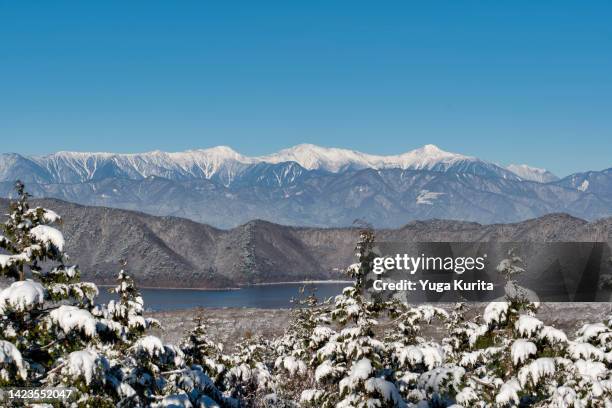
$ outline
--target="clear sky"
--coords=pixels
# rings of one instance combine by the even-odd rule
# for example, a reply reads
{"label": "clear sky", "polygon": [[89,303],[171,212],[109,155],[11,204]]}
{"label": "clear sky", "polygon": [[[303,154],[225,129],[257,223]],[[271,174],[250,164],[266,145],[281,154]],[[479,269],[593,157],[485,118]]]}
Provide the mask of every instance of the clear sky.
{"label": "clear sky", "polygon": [[560,175],[587,169],[612,167],[612,3],[608,1],[387,1],[383,2],[339,1],[16,1],[0,0],[0,151],[38,154],[61,150],[135,152],[158,149],[172,151],[226,144],[245,154],[259,155],[303,142],[350,148],[378,154],[400,153],[430,142],[450,151],[473,155],[502,164],[523,163],[548,168]]}

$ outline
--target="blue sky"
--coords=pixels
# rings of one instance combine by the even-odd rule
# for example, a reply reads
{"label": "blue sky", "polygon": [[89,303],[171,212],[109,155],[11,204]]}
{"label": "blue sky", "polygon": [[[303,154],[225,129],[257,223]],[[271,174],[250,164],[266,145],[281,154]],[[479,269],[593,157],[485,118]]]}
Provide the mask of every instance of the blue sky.
{"label": "blue sky", "polygon": [[561,175],[586,169],[602,169],[612,166],[612,2],[522,1],[505,2],[447,1],[416,2],[304,1],[213,2],[205,1],[150,1],[0,1],[0,151],[38,154],[61,150],[134,152],[158,149],[175,151],[226,144],[247,155],[264,154],[302,142],[350,148],[378,154],[399,153],[431,142],[446,150],[473,155],[503,164],[520,162],[548,168]]}

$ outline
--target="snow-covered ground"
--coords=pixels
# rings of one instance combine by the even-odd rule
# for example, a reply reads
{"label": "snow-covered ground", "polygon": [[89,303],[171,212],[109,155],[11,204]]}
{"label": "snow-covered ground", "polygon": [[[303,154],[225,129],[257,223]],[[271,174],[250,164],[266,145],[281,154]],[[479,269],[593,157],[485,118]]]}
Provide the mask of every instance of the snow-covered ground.
{"label": "snow-covered ground", "polygon": [[[210,337],[216,341],[230,347],[243,338],[259,334],[269,338],[282,334],[289,323],[290,309],[222,308],[214,309],[202,309],[204,315],[207,319]],[[151,329],[152,333],[159,336],[166,343],[179,344],[187,331],[195,326],[193,318],[197,316],[199,309],[187,309],[185,310],[153,312],[145,315],[158,319],[162,325],[162,329]]]}
{"label": "snow-covered ground", "polygon": [[[269,338],[283,333],[288,325],[290,310],[286,309],[223,308],[216,309],[202,309],[204,314],[209,320],[210,337],[231,348],[237,341],[246,336],[260,335]],[[607,316],[612,313],[612,303],[543,303],[536,316],[547,325],[552,325],[572,335],[586,322],[602,321]],[[164,330],[154,329],[153,333],[160,336],[167,343],[177,344],[187,331],[194,327],[193,319],[198,309],[189,309],[177,311],[154,312],[147,315],[159,320]],[[444,333],[444,328],[433,326],[423,326],[423,333],[430,338],[440,340]],[[468,316],[472,316],[477,313],[482,313],[484,305],[474,307]],[[450,305],[443,304],[439,306],[450,311]],[[381,320],[381,326],[386,323]]]}

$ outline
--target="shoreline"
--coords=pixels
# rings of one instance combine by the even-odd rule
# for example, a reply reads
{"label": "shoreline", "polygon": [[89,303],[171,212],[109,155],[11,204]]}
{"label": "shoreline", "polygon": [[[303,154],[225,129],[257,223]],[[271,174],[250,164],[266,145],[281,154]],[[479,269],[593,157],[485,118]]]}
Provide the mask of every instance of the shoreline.
{"label": "shoreline", "polygon": [[287,285],[292,284],[290,285],[306,284],[304,285],[311,284],[332,284],[345,283],[349,284],[355,282],[351,280],[306,280],[304,281],[283,281],[279,282],[259,283],[252,284],[243,286],[243,287],[264,286],[268,286],[281,285],[285,284]]}
{"label": "shoreline", "polygon": [[[209,291],[236,291],[251,287],[264,286],[287,285],[294,285],[327,284],[335,284],[344,283],[349,284],[353,282],[349,280],[307,280],[303,281],[287,281],[263,283],[248,284],[236,287],[218,288],[185,287],[168,287],[146,286],[141,286],[137,285],[137,289],[158,290],[186,290]],[[103,288],[112,288],[117,285],[111,284],[96,284],[96,286]]]}
{"label": "shoreline", "polygon": [[[222,288],[208,288],[192,287],[194,288],[188,287],[166,287],[148,286],[144,286],[136,285],[137,289],[140,290],[144,289],[149,290],[183,290],[206,291],[237,291],[242,289],[242,287]],[[106,288],[111,288],[117,285],[100,284],[96,284],[96,286]]]}

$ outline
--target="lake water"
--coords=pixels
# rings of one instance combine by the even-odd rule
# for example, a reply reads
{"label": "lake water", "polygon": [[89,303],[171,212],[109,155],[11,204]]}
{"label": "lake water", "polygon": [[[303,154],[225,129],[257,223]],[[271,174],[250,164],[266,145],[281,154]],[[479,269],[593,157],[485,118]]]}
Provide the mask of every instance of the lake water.
{"label": "lake water", "polygon": [[[147,310],[159,311],[185,309],[200,307],[212,308],[235,307],[263,308],[267,309],[286,308],[292,307],[291,298],[298,297],[300,287],[305,286],[307,291],[312,288],[317,288],[316,295],[318,299],[322,300],[341,293],[344,287],[351,286],[346,282],[340,283],[334,282],[332,283],[313,283],[303,284],[295,283],[253,286],[246,287],[236,290],[201,290],[179,289],[140,289]],[[108,288],[99,287],[100,293],[97,299],[97,303],[106,303],[111,299],[116,299],[116,295],[108,293]]]}

